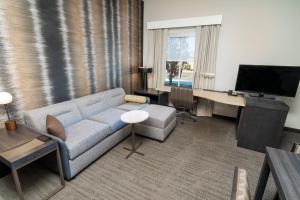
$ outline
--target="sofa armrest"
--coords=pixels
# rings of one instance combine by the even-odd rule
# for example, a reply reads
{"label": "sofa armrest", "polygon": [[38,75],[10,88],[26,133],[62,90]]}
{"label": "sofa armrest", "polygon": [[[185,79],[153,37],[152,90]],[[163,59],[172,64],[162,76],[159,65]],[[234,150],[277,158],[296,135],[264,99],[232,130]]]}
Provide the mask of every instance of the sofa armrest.
{"label": "sofa armrest", "polygon": [[42,131],[31,127],[26,125],[25,123],[25,127],[26,126],[31,129],[32,129],[37,132],[47,136],[48,137],[58,142],[58,144],[64,147],[66,147],[66,146],[65,142],[61,139],[57,137],[47,133],[47,132]]}
{"label": "sofa armrest", "polygon": [[44,135],[45,135],[50,138],[58,142],[58,143],[60,150],[61,161],[63,166],[64,175],[67,180],[69,180],[71,177],[71,175],[69,163],[69,156],[68,149],[64,141],[61,139],[55,136],[51,135],[46,132],[30,127],[25,124],[28,127]]}

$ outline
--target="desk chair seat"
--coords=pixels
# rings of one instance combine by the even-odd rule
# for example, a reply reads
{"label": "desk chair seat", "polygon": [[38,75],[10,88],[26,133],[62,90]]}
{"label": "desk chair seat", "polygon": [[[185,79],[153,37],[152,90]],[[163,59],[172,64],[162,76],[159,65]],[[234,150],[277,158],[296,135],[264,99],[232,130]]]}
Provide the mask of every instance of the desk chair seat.
{"label": "desk chair seat", "polygon": [[174,107],[175,107],[177,111],[176,116],[181,116],[182,118],[182,124],[186,116],[187,117],[191,118],[195,122],[196,120],[196,116],[192,115],[191,112],[195,107],[196,103],[197,105],[197,101],[195,98],[194,100],[193,91],[191,88],[179,87],[171,87],[170,100]]}
{"label": "desk chair seat", "polygon": [[232,187],[231,200],[250,200],[251,198],[249,185],[247,176],[247,172],[245,169],[241,169],[237,167],[235,167],[233,183]]}

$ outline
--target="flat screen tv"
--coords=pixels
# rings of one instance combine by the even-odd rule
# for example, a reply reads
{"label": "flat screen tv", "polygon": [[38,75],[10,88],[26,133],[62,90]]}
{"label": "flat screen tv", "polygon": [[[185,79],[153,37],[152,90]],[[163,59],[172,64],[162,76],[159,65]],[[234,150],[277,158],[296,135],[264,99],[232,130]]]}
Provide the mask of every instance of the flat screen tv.
{"label": "flat screen tv", "polygon": [[295,97],[296,95],[300,77],[300,67],[278,66],[253,65],[252,65],[240,65],[237,78],[235,90],[238,91],[248,92],[252,92],[264,94],[268,94],[282,96]]}

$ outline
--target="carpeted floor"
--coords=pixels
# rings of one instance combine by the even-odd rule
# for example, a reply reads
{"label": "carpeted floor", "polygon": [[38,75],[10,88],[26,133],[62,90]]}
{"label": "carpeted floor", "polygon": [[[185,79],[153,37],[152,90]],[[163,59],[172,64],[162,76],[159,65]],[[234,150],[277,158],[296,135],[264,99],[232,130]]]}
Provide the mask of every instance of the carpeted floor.
{"label": "carpeted floor", "polygon": [[[146,156],[134,155],[127,160],[125,158],[128,152],[122,148],[129,145],[129,139],[125,140],[92,164],[71,181],[66,183],[66,187],[51,199],[55,200],[66,199],[94,199],[117,200],[183,200],[208,199],[212,200],[229,199],[231,190],[234,166],[238,166],[248,170],[251,192],[253,196],[263,160],[264,154],[241,148],[236,146],[234,123],[226,120],[213,118],[199,118],[198,122],[186,121],[183,125],[179,124],[164,143],[140,137],[143,143],[139,150]],[[56,186],[58,179],[56,175],[37,165],[32,165],[21,171],[21,178],[24,191],[27,199],[40,199]],[[17,199],[17,197],[11,176],[0,179],[0,199]],[[300,139],[300,134],[288,133],[286,131],[282,147],[289,149],[292,142]],[[275,187],[271,178],[266,189],[264,199],[272,199],[275,192]]]}

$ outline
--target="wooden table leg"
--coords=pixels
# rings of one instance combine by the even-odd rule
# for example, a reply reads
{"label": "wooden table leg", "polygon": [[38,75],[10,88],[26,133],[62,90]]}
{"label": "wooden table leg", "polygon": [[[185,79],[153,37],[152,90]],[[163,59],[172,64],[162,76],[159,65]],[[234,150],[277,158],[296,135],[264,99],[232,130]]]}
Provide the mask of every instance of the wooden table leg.
{"label": "wooden table leg", "polygon": [[254,196],[254,200],[261,200],[263,196],[268,179],[270,171],[270,169],[267,161],[267,157],[265,157],[263,165],[261,171],[259,179],[257,184],[256,191]]}
{"label": "wooden table leg", "polygon": [[235,132],[236,132],[235,137],[236,135],[236,139],[238,139],[238,129],[240,121],[242,111],[242,107],[240,106],[239,105],[238,109],[236,121]]}
{"label": "wooden table leg", "polygon": [[65,183],[63,171],[62,166],[61,160],[59,147],[57,145],[56,152],[56,156],[57,164],[59,172],[61,185],[59,186],[44,199],[48,200],[49,199],[65,187]]}
{"label": "wooden table leg", "polygon": [[21,200],[24,200],[24,196],[22,190],[19,178],[17,170],[12,170],[12,174],[13,178],[16,188],[18,195]]}
{"label": "wooden table leg", "polygon": [[56,154],[57,163],[60,176],[61,185],[64,186],[65,186],[65,182],[64,177],[62,166],[61,160],[59,147],[57,147]]}
{"label": "wooden table leg", "polygon": [[132,151],[135,151],[135,134],[134,127],[132,127]]}

